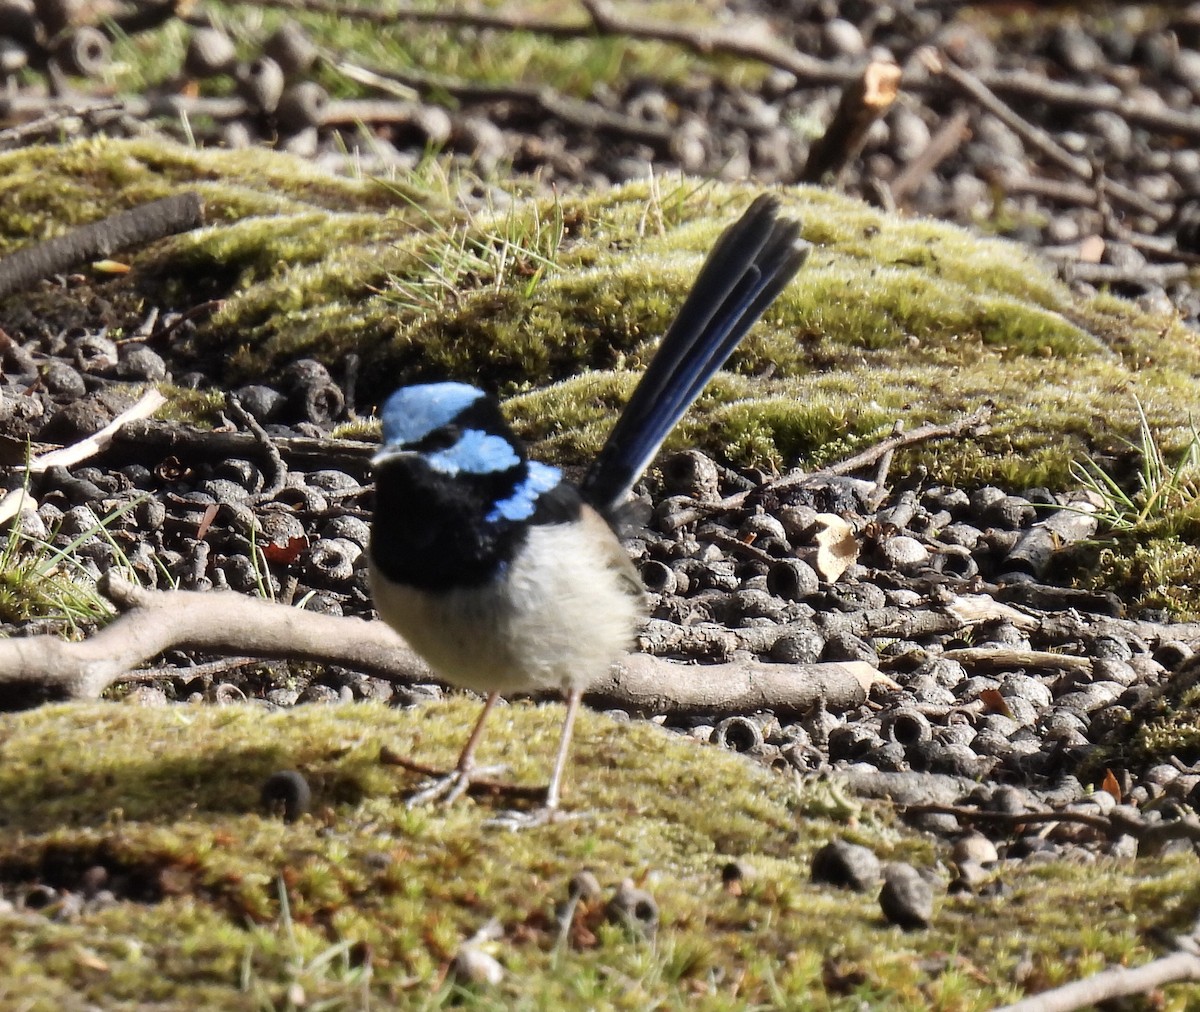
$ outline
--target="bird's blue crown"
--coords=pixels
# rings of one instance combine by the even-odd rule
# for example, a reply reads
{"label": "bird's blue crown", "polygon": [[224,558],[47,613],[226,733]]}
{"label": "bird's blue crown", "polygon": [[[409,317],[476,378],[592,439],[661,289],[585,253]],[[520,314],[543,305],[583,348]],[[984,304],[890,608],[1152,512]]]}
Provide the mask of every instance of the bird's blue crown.
{"label": "bird's blue crown", "polygon": [[495,500],[483,519],[490,524],[506,520],[516,522],[529,519],[537,509],[539,496],[558,486],[562,477],[560,469],[524,457],[485,392],[465,383],[445,382],[399,388],[387,401],[382,412],[383,446],[376,459],[380,464],[396,453],[416,453],[431,470],[449,479],[470,476],[497,476],[511,471],[514,482],[507,494]]}
{"label": "bird's blue crown", "polygon": [[390,396],[382,410],[382,434],[384,447],[408,447],[418,443],[435,431],[449,424],[467,408],[484,397],[484,392],[468,384],[453,382],[442,382],[409,386],[398,389]]}

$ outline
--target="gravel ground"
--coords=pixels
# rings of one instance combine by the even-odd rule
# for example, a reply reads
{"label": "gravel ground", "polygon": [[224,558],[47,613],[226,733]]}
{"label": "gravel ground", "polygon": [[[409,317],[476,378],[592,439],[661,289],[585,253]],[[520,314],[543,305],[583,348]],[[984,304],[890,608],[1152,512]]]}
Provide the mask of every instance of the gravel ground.
{"label": "gravel ground", "polygon": [[[1193,812],[1200,803],[1200,768],[1189,755],[1143,759],[1129,744],[1190,671],[1200,629],[1124,618],[1113,596],[1070,589],[1046,547],[1093,533],[1078,501],[1044,490],[895,485],[880,502],[874,483],[828,475],[789,485],[730,472],[696,453],[668,461],[649,528],[630,545],[655,602],[642,649],[697,660],[726,660],[746,652],[777,662],[866,661],[891,676],[856,713],[830,713],[822,706],[796,721],[765,714],[672,721],[679,730],[803,770],[840,770],[863,790],[915,801],[974,801],[1008,816],[1050,805],[1110,818],[1118,801],[1140,808],[1124,830],[1056,832],[1037,824],[1005,839],[1014,852],[1120,853],[1150,824]],[[888,55],[905,68],[905,90],[843,174],[843,188],[914,211],[987,227],[1044,248],[1081,287],[1104,282],[1152,307],[1173,305],[1193,324],[1200,307],[1186,270],[1196,252],[1190,200],[1200,181],[1194,134],[1161,126],[1171,113],[1188,118],[1200,84],[1200,10],[1117,5],[1102,12],[1007,20],[956,5],[797,3],[735,4],[738,15],[764,17],[830,68]],[[263,593],[333,614],[368,615],[365,548],[372,499],[362,456],[330,445],[326,459],[272,458],[259,442],[245,453],[114,451],[90,465],[48,471],[32,488],[40,508],[22,517],[27,532],[73,549],[92,576],[125,559],[145,585]],[[665,131],[663,144],[522,114],[516,101],[475,101],[442,111],[446,147],[475,168],[509,159],[548,186],[596,185],[643,175],[647,163],[702,174],[791,182],[802,174],[811,140],[798,126],[829,121],[841,89],[774,68],[756,89],[733,89],[707,79],[685,85],[644,82],[595,98],[596,106]],[[152,348],[83,328],[50,336],[12,332],[1,350],[0,424],[8,437],[71,440],[113,416],[113,381],[162,380],[180,367]],[[271,707],[358,697],[407,700],[410,690],[337,669],[285,673],[271,665],[189,674],[194,658],[174,655],[154,690],[170,699],[251,697]],[[323,436],[346,409],[345,390],[319,362],[297,361],[278,381],[237,391],[242,406],[269,436]],[[1017,127],[920,63],[917,44],[933,44],[1020,114]],[[403,166],[418,158],[435,125],[423,134],[381,128],[375,157]],[[895,193],[897,182],[961,109],[965,124],[943,159]],[[840,515],[859,550],[844,572],[832,573],[820,549],[830,539],[829,513]],[[313,156],[335,166],[341,158],[332,128],[307,134]],[[227,122],[224,141],[263,130],[261,116]],[[1042,101],[1015,97],[1018,73],[1048,90]],[[920,818],[928,829],[951,832],[959,820],[930,810]],[[128,130],[127,120],[86,117],[80,129]],[[1051,91],[1063,83],[1093,96],[1093,109]],[[105,537],[95,532],[98,519],[124,507]],[[1048,142],[1033,146],[1021,122],[1047,132]],[[46,627],[35,621],[2,632],[28,635]],[[305,132],[277,131],[286,145]]]}

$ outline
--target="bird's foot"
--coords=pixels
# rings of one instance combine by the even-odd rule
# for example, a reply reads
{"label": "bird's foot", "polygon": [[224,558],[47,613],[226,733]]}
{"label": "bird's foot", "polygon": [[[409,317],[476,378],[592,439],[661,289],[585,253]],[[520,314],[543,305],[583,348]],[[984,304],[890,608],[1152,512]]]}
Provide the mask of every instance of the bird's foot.
{"label": "bird's foot", "polygon": [[412,808],[435,802],[448,806],[454,803],[475,784],[479,783],[482,779],[504,772],[507,768],[502,766],[472,767],[466,769],[456,769],[441,775],[435,775],[433,779],[406,800],[406,806]]}
{"label": "bird's foot", "polygon": [[537,828],[554,823],[563,822],[580,818],[579,814],[565,812],[558,808],[542,805],[536,808],[528,810],[511,810],[500,813],[484,823],[484,828],[508,830],[512,832]]}

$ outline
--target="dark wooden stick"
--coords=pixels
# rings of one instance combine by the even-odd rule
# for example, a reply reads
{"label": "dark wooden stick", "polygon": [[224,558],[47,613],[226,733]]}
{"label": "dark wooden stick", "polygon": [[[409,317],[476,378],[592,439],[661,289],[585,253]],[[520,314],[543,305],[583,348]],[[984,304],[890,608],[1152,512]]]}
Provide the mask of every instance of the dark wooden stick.
{"label": "dark wooden stick", "polygon": [[203,203],[198,193],[188,191],[148,203],[75,228],[64,234],[23,248],[0,261],[0,299],[26,289],[43,277],[71,269],[88,260],[112,255],[116,250],[135,246],[197,227],[202,223]]}
{"label": "dark wooden stick", "polygon": [[902,72],[895,63],[882,61],[873,61],[867,65],[858,79],[844,88],[834,116],[822,136],[812,146],[798,181],[810,183],[830,183],[834,185],[846,167],[862,150],[869,129],[892,105],[898,93]]}

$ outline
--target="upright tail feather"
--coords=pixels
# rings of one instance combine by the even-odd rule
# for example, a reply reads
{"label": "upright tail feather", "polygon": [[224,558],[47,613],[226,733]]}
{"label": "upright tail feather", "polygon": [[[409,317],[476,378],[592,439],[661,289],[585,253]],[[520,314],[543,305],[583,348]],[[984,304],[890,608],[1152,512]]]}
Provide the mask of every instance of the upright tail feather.
{"label": "upright tail feather", "polygon": [[808,255],[810,246],[799,238],[798,222],[778,219],[779,205],[775,198],[765,194],[756,199],[740,220],[725,230],[709,254],[681,308],[581,486],[584,499],[608,516],[622,503],[668,435],[756,321],[792,279]]}

